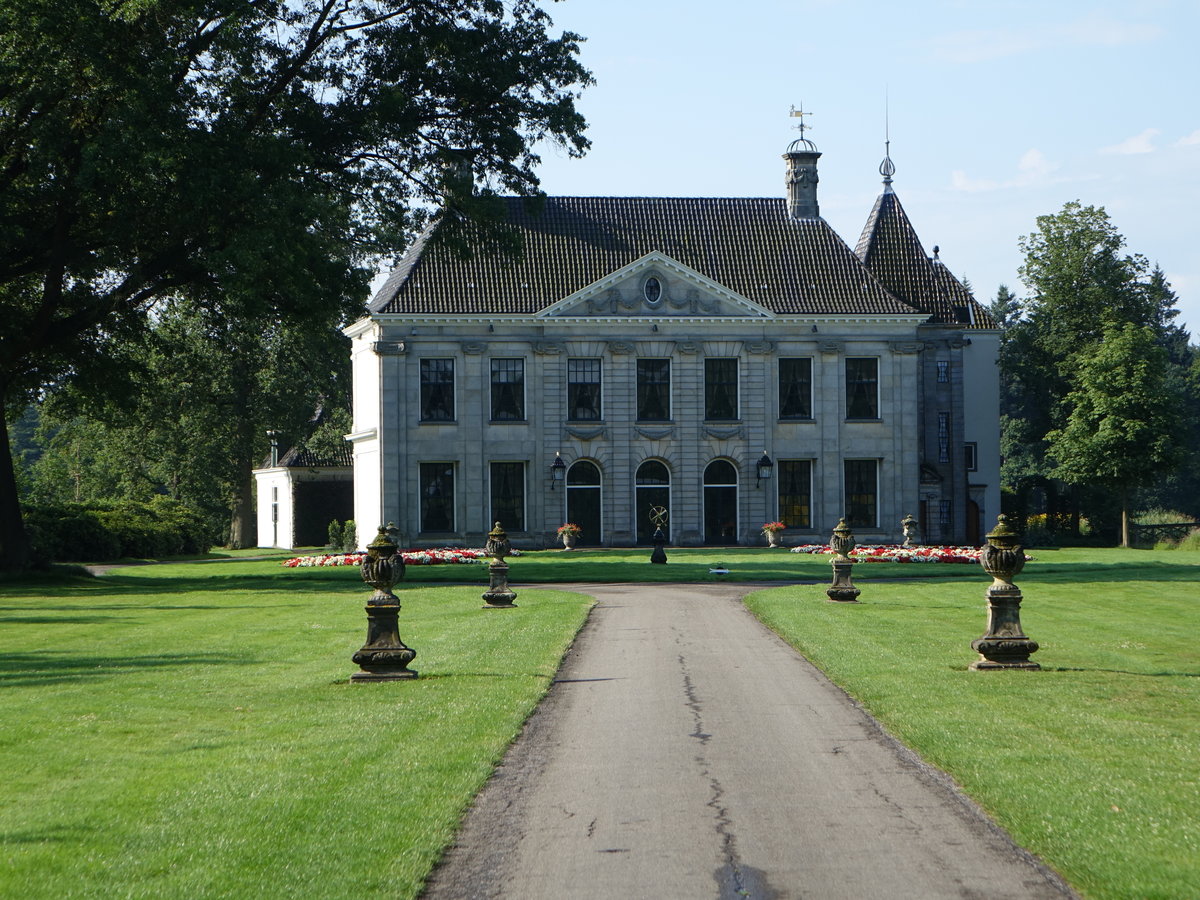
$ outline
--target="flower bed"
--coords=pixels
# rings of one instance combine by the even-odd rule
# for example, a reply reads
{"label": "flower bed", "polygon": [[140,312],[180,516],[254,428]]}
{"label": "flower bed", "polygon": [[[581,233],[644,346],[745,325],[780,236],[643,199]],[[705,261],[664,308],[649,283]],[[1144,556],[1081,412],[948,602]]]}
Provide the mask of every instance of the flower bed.
{"label": "flower bed", "polygon": [[[400,554],[405,566],[455,564],[468,564],[489,558],[485,550],[481,549],[436,548],[404,551]],[[366,553],[338,553],[296,557],[284,561],[282,565],[289,568],[308,567],[356,566],[361,565]],[[519,556],[519,551],[511,550],[508,555]]]}
{"label": "flower bed", "polygon": [[[919,546],[908,548],[897,545],[860,545],[849,554],[852,559],[867,562],[889,562],[908,563],[921,562],[978,564],[981,553],[981,548],[958,547]],[[833,550],[827,545],[809,544],[791,548],[792,553],[823,554],[833,554]],[[1034,559],[1026,554],[1026,560]]]}

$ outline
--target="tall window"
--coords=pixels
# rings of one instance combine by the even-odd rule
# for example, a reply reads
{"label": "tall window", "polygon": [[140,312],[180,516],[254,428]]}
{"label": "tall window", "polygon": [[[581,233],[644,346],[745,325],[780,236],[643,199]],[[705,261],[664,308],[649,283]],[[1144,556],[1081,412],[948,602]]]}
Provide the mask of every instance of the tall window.
{"label": "tall window", "polygon": [[737,470],[730,461],[718,459],[710,463],[704,471],[704,535],[706,544],[729,544],[737,542],[738,507]]}
{"label": "tall window", "polygon": [[448,462],[421,463],[419,467],[420,489],[420,519],[422,532],[451,532],[455,531],[454,516],[454,465]]}
{"label": "tall window", "polygon": [[573,463],[566,474],[566,521],[580,526],[582,532],[577,541],[582,545],[600,545],[603,539],[602,526],[602,477],[599,468],[593,463],[587,460],[580,460]]}
{"label": "tall window", "polygon": [[847,358],[845,362],[846,380],[847,409],[846,418],[851,419],[879,419],[878,388],[878,358]]}
{"label": "tall window", "polygon": [[421,421],[435,422],[440,421],[453,421],[455,416],[454,391],[454,359],[420,359],[420,375]]}
{"label": "tall window", "polygon": [[705,360],[705,418],[711,420],[726,420],[738,418],[738,360],[734,358],[710,358]]}
{"label": "tall window", "polygon": [[937,383],[949,383],[949,361],[940,360],[936,362],[937,372]]}
{"label": "tall window", "polygon": [[601,359],[580,358],[568,359],[567,366],[568,394],[567,399],[567,415],[569,420],[580,421],[599,421],[602,417],[601,394]]}
{"label": "tall window", "polygon": [[789,528],[810,528],[812,520],[811,513],[811,480],[812,464],[810,460],[780,460],[777,465],[778,504],[780,520]]}
{"label": "tall window", "polygon": [[940,411],[937,415],[938,460],[941,464],[950,462],[950,412]]}
{"label": "tall window", "polygon": [[638,359],[637,364],[637,419],[644,421],[668,421],[670,417],[670,359]]}
{"label": "tall window", "polygon": [[525,531],[525,501],[524,478],[525,464],[521,462],[491,462],[490,468],[491,518],[487,524],[489,529],[494,522],[500,522],[507,531]]}
{"label": "tall window", "polygon": [[491,420],[496,421],[521,421],[525,419],[524,406],[524,359],[491,359]]}
{"label": "tall window", "polygon": [[779,363],[779,414],[781,419],[812,419],[812,360],[808,358],[780,358]]}
{"label": "tall window", "polygon": [[876,460],[846,460],[844,464],[846,520],[850,527],[860,527],[873,528],[877,526],[877,483],[878,477]]}
{"label": "tall window", "polygon": [[[658,507],[670,510],[670,472],[664,464],[657,460],[647,460],[638,467],[635,477],[635,527],[638,543],[646,544],[651,542],[655,529],[650,517],[651,511]],[[666,535],[670,535],[669,519],[665,527]]]}
{"label": "tall window", "polygon": [[942,537],[948,537],[952,524],[952,501],[948,499],[943,499],[939,501],[939,525]]}
{"label": "tall window", "polygon": [[977,459],[977,442],[968,442],[964,444],[964,466],[967,471],[977,471],[978,466]]}

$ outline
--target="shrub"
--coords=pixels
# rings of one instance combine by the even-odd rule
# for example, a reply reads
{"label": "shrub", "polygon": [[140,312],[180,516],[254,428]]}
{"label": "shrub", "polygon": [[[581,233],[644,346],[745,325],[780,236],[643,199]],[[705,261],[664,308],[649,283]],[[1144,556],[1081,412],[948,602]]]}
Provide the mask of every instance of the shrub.
{"label": "shrub", "polygon": [[357,528],[354,520],[346,520],[343,524],[335,519],[330,522],[327,531],[327,544],[325,549],[335,553],[340,552],[350,553],[357,550]]}
{"label": "shrub", "polygon": [[177,555],[195,555],[207,552],[216,541],[201,513],[181,503],[163,497],[148,503],[130,501],[28,507],[25,511],[25,520],[35,560],[40,563],[66,560],[88,562],[111,560],[122,557],[155,558]]}

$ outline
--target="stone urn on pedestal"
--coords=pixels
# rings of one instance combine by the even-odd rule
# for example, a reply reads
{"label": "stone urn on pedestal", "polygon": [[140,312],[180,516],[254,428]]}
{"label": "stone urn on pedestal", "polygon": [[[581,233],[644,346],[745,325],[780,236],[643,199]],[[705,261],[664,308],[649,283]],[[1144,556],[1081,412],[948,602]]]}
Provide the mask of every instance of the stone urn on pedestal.
{"label": "stone urn on pedestal", "polygon": [[854,561],[848,556],[857,544],[851,530],[842,517],[834,529],[829,544],[835,554],[831,561],[833,572],[833,582],[826,592],[829,600],[837,602],[858,602],[860,591],[853,585],[851,575]]}
{"label": "stone urn on pedestal", "polygon": [[506,609],[515,608],[516,594],[508,587],[508,566],[504,560],[511,549],[511,544],[500,522],[496,522],[488,537],[484,551],[495,560],[489,566],[490,585],[488,590],[483,593],[482,597],[486,602],[485,609]]}
{"label": "stone urn on pedestal", "polygon": [[778,548],[782,546],[780,534],[785,527],[782,522],[769,522],[762,525],[762,534],[766,537],[768,544],[768,548]]}
{"label": "stone urn on pedestal", "polygon": [[558,534],[564,550],[570,551],[575,549],[578,538],[581,533],[581,529],[576,525],[572,523],[567,523],[559,527]]}
{"label": "stone urn on pedestal", "polygon": [[380,527],[377,536],[367,548],[367,554],[360,566],[361,578],[375,589],[365,607],[368,620],[367,641],[352,657],[352,661],[360,666],[361,671],[350,675],[351,683],[390,681],[416,678],[418,673],[406,667],[415,658],[416,652],[403,643],[398,633],[398,614],[401,607],[399,600],[390,588],[404,576],[405,566],[397,544],[391,536],[398,531],[393,523]]}
{"label": "stone urn on pedestal", "polygon": [[904,539],[902,545],[905,549],[920,545],[920,537],[918,528],[919,523],[910,513],[903,518],[901,523]]}
{"label": "stone urn on pedestal", "polygon": [[984,570],[994,578],[986,592],[988,616],[986,633],[971,643],[971,647],[980,654],[980,658],[968,667],[977,671],[1004,669],[1039,670],[1041,665],[1030,660],[1030,655],[1038,649],[1038,644],[1023,633],[1020,619],[1021,591],[1012,581],[1025,565],[1025,557],[1019,534],[1012,528],[1008,516],[1000,514],[996,527],[987,536],[987,542],[982,550],[980,561]]}

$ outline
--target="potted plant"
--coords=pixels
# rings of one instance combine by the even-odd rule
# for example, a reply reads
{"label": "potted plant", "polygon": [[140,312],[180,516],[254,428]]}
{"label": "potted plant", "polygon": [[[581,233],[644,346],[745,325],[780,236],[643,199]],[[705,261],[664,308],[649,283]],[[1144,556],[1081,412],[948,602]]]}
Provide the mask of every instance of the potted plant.
{"label": "potted plant", "polygon": [[779,532],[783,531],[786,527],[784,523],[777,521],[762,524],[762,534],[768,538],[768,547],[776,548],[781,546]]}
{"label": "potted plant", "polygon": [[562,541],[565,550],[570,550],[574,549],[577,538],[582,533],[582,529],[577,524],[571,523],[566,523],[559,526],[557,530],[558,535]]}

